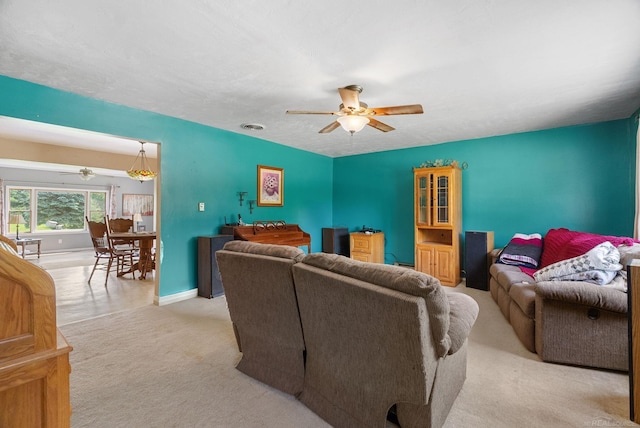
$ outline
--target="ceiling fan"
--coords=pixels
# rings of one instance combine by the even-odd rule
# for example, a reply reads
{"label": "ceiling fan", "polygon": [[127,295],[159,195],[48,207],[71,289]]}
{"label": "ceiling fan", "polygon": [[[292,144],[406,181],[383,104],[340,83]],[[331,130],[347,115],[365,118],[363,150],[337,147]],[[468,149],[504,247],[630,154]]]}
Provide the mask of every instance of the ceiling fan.
{"label": "ceiling fan", "polygon": [[362,86],[356,85],[350,85],[338,89],[342,101],[337,112],[307,111],[287,110],[286,114],[325,114],[339,116],[337,120],[320,130],[319,133],[328,133],[341,126],[352,135],[361,130],[362,130],[366,124],[383,132],[393,131],[394,128],[375,119],[374,116],[383,116],[407,114],[423,114],[423,109],[420,104],[386,107],[373,107],[369,108],[367,104],[359,100],[359,95],[363,90]]}
{"label": "ceiling fan", "polygon": [[64,175],[74,175],[78,174],[81,180],[86,181],[87,181],[95,177],[96,175],[91,169],[84,167],[86,168],[81,168],[78,173],[61,173]]}

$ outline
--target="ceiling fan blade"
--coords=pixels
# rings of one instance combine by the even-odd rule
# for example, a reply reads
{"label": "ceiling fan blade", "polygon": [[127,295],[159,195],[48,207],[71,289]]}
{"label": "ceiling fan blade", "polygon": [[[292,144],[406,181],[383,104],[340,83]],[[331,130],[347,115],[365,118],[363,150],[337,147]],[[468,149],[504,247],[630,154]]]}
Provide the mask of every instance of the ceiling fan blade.
{"label": "ceiling fan blade", "polygon": [[335,121],[325,127],[318,132],[320,133],[327,133],[331,132],[340,126],[339,122]]}
{"label": "ceiling fan blade", "polygon": [[369,121],[368,125],[379,130],[383,132],[387,132],[395,130],[396,129],[375,119],[369,117]]}
{"label": "ceiling fan blade", "polygon": [[288,110],[287,109],[286,114],[316,114],[331,115],[335,115],[338,113],[334,112],[330,112],[312,111],[302,111],[292,110]]}
{"label": "ceiling fan blade", "polygon": [[344,88],[339,88],[338,90],[344,106],[346,108],[356,110],[360,109],[359,94],[362,90],[362,88],[356,85],[352,85]]}
{"label": "ceiling fan blade", "polygon": [[423,107],[419,104],[415,104],[413,105],[409,105],[386,107],[380,107],[370,108],[370,110],[373,110],[377,116],[388,115],[414,114],[423,114]]}

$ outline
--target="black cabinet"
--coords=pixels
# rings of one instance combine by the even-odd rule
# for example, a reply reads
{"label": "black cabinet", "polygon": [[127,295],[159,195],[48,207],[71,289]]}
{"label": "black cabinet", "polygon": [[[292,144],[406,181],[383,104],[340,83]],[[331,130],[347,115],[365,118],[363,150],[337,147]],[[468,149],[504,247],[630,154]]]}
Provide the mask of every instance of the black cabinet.
{"label": "black cabinet", "polygon": [[493,232],[467,231],[465,234],[465,259],[466,287],[484,290],[489,290],[489,269],[490,265],[489,258],[489,254],[494,248],[494,236]]}
{"label": "black cabinet", "polygon": [[348,228],[322,228],[322,252],[343,255],[349,257],[350,255],[350,246]]}
{"label": "black cabinet", "polygon": [[198,237],[198,296],[209,298],[220,296],[224,294],[220,275],[215,257],[215,252],[223,248],[224,244],[234,239],[233,235],[216,235],[214,236]]}

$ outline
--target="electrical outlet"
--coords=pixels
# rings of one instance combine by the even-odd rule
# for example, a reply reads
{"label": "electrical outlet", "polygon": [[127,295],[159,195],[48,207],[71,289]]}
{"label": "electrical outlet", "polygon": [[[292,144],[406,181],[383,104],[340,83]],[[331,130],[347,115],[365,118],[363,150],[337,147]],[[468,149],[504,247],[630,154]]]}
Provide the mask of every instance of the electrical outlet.
{"label": "electrical outlet", "polygon": [[205,204],[204,202],[200,202],[198,205],[198,210],[201,211],[205,211]]}
{"label": "electrical outlet", "polygon": [[63,240],[62,242],[62,239],[58,239],[58,244],[62,244]]}

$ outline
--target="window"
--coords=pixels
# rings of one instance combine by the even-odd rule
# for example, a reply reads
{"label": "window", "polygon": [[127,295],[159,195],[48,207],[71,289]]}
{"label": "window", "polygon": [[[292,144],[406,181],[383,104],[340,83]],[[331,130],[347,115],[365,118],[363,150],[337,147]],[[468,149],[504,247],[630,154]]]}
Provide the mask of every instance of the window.
{"label": "window", "polygon": [[23,187],[13,187],[7,186],[7,193],[9,197],[8,210],[10,223],[11,215],[22,214],[26,224],[8,224],[10,232],[19,227],[19,232],[48,232],[78,230],[85,230],[85,216],[94,221],[103,221],[106,211],[107,191],[94,191],[63,189]]}

